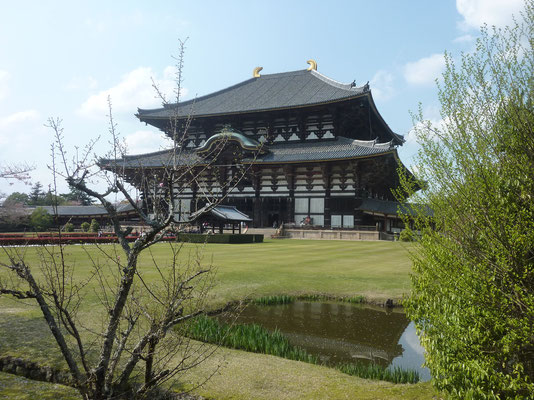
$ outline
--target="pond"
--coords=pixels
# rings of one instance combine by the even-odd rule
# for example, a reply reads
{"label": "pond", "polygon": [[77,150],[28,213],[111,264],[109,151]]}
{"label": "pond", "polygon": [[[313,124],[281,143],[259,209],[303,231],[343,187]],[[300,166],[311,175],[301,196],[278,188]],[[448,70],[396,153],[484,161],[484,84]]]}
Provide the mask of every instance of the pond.
{"label": "pond", "polygon": [[298,301],[290,304],[269,306],[248,305],[238,317],[236,323],[256,323],[270,330],[278,329],[289,339],[292,344],[300,347],[317,356],[326,364],[333,364],[359,362],[372,362],[387,367],[397,366],[418,371],[422,382],[430,379],[429,369],[420,367],[424,361],[424,351],[419,342],[413,322],[409,321],[402,310],[342,303],[326,303]]}

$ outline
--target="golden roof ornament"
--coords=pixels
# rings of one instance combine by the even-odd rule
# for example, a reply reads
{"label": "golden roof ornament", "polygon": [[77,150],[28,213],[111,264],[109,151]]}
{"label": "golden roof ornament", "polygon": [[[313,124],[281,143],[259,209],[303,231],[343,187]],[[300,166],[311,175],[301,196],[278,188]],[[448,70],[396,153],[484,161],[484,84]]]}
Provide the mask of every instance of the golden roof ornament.
{"label": "golden roof ornament", "polygon": [[262,67],[256,67],[255,69],[254,67],[253,73],[253,77],[256,78],[260,77],[260,71],[264,68]]}
{"label": "golden roof ornament", "polygon": [[317,62],[315,60],[311,59],[306,62],[311,66],[306,70],[310,71],[313,70],[317,71]]}

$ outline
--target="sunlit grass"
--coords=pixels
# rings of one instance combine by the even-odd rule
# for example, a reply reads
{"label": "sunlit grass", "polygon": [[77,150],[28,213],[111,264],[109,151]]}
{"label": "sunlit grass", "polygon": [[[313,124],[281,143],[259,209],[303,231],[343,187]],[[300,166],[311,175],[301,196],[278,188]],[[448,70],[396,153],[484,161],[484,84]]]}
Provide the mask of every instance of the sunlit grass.
{"label": "sunlit grass", "polygon": [[[410,264],[405,245],[391,242],[375,242],[268,240],[264,243],[231,245],[219,244],[184,244],[180,258],[185,261],[189,255],[200,254],[203,265],[213,264],[217,270],[216,285],[209,295],[208,308],[217,308],[231,301],[269,297],[305,298],[318,300],[329,299],[363,299],[370,302],[380,302],[388,298],[397,300],[409,292],[410,284],[409,278]],[[345,398],[350,393],[349,398],[372,398],[424,399],[432,397],[433,392],[428,384],[384,386],[384,382],[374,383],[343,374],[336,370],[306,363],[298,363],[280,358],[222,348],[219,353],[184,378],[186,383],[195,386],[211,375],[218,364],[226,366],[198,392],[208,398],[258,399],[289,398]],[[53,339],[37,308],[31,301],[14,301],[0,296],[0,355],[13,355],[60,367],[61,357],[54,347]],[[102,262],[107,259],[96,247],[75,245],[66,247],[67,261],[74,264],[76,279],[86,281],[92,274],[91,258]],[[160,278],[154,267],[152,259],[164,270],[169,264],[169,245],[163,243],[155,246],[140,258],[139,271],[146,283],[154,286]],[[100,326],[102,307],[98,299],[99,288],[94,279],[86,285],[80,312],[85,326]],[[39,259],[35,248],[27,248],[25,259],[39,279],[38,265]],[[117,253],[110,259],[124,262],[124,256],[117,247]],[[114,251],[113,245],[105,245],[105,250]],[[0,253],[0,262],[6,261],[5,254]],[[5,278],[5,271],[0,269],[0,279]]]}

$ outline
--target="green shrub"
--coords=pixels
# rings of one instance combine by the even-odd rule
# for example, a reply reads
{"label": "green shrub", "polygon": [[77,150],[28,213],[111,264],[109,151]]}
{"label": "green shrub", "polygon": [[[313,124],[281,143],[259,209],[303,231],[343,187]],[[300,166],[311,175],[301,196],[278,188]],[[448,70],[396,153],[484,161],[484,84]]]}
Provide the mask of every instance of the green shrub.
{"label": "green shrub", "polygon": [[90,224],[88,222],[84,222],[81,224],[81,228],[83,232],[88,232],[90,228]]}
{"label": "green shrub", "polygon": [[90,225],[90,229],[89,227],[90,232],[94,232],[95,233],[99,231],[100,227],[100,225],[96,219],[92,219]]}
{"label": "green shrub", "polygon": [[73,232],[74,230],[74,225],[71,223],[69,222],[64,225],[64,232]]}
{"label": "green shrub", "polygon": [[414,122],[414,135],[421,146],[416,160],[418,181],[427,182],[421,193],[413,193],[413,179],[401,178],[404,192],[410,195],[410,204],[423,204],[434,212],[430,217],[422,207],[416,207],[410,221],[422,235],[410,252],[413,263],[411,294],[404,302],[408,316],[412,319],[421,335],[421,343],[426,351],[426,364],[429,368],[436,388],[452,399],[534,399],[534,102],[534,0],[526,0],[524,13],[509,28],[495,29],[483,27],[474,49],[457,58],[447,54],[445,58],[446,67],[438,89],[441,106],[439,123],[435,124],[424,118],[421,111]]}
{"label": "green shrub", "polygon": [[228,233],[218,234],[199,234],[183,233],[179,233],[176,240],[181,242],[198,243],[231,243],[235,244],[242,243],[253,243],[254,241],[258,242],[256,236],[262,236],[264,235],[241,234],[232,234]]}
{"label": "green shrub", "polygon": [[52,225],[53,221],[53,217],[45,210],[41,207],[37,207],[32,213],[30,217],[30,222],[33,228],[37,231],[45,231],[49,229]]}

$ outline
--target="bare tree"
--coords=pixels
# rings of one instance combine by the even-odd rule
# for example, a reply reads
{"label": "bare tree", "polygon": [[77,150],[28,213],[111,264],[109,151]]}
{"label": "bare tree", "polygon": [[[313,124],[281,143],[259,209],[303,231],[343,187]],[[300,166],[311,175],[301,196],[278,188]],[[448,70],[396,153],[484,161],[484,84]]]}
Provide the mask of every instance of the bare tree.
{"label": "bare tree", "polygon": [[[224,136],[201,157],[196,156],[183,145],[192,117],[175,114],[168,122],[173,147],[165,153],[162,164],[156,168],[133,167],[127,163],[126,153],[111,112],[111,101],[109,101],[109,128],[111,152],[103,159],[92,160],[94,142],[90,142],[85,149],[70,158],[64,144],[60,119],[49,119],[48,124],[55,136],[50,167],[55,177],[64,177],[70,186],[96,199],[105,207],[118,242],[116,246],[97,245],[98,254],[87,248],[87,256],[91,259],[92,269],[90,276],[84,280],[77,278],[75,265],[69,262],[63,245],[39,248],[40,266],[30,265],[25,261],[26,249],[20,248],[3,249],[8,261],[0,264],[11,272],[10,280],[0,283],[0,293],[20,299],[33,299],[39,307],[72,376],[72,383],[86,399],[133,398],[147,398],[157,387],[200,363],[214,351],[213,347],[192,342],[184,335],[185,323],[206,310],[206,297],[213,284],[214,271],[210,263],[203,263],[202,248],[189,248],[184,256],[184,245],[168,243],[167,265],[158,264],[150,248],[162,240],[168,232],[176,232],[195,221],[178,220],[176,206],[186,187],[195,186],[210,207],[216,206],[251,171],[238,165],[237,154],[222,159],[233,172],[218,181],[217,191],[205,185],[207,171],[220,165],[221,156],[227,152]],[[146,228],[141,236],[131,243],[130,228],[122,227],[117,207],[108,197],[115,194],[122,194]],[[101,308],[101,320],[91,324],[84,322],[87,296],[96,292]],[[176,103],[180,101],[184,45],[181,41],[177,67]],[[140,205],[127,182],[132,182],[145,193],[144,202]],[[100,177],[108,184],[105,191],[95,190],[91,183]],[[151,261],[140,264],[141,253],[147,253]],[[155,271],[158,279],[146,278]]]}
{"label": "bare tree", "polygon": [[27,164],[20,164],[16,165],[12,164],[8,164],[6,165],[0,165],[0,178],[11,180],[19,180],[24,182],[28,182],[30,178],[28,173],[34,169],[34,168]]}
{"label": "bare tree", "polygon": [[[9,181],[20,181],[29,185],[30,177],[29,173],[35,168],[26,163],[20,164],[8,164],[0,165],[0,178]],[[0,193],[0,200],[4,199],[7,195],[1,192]]]}

